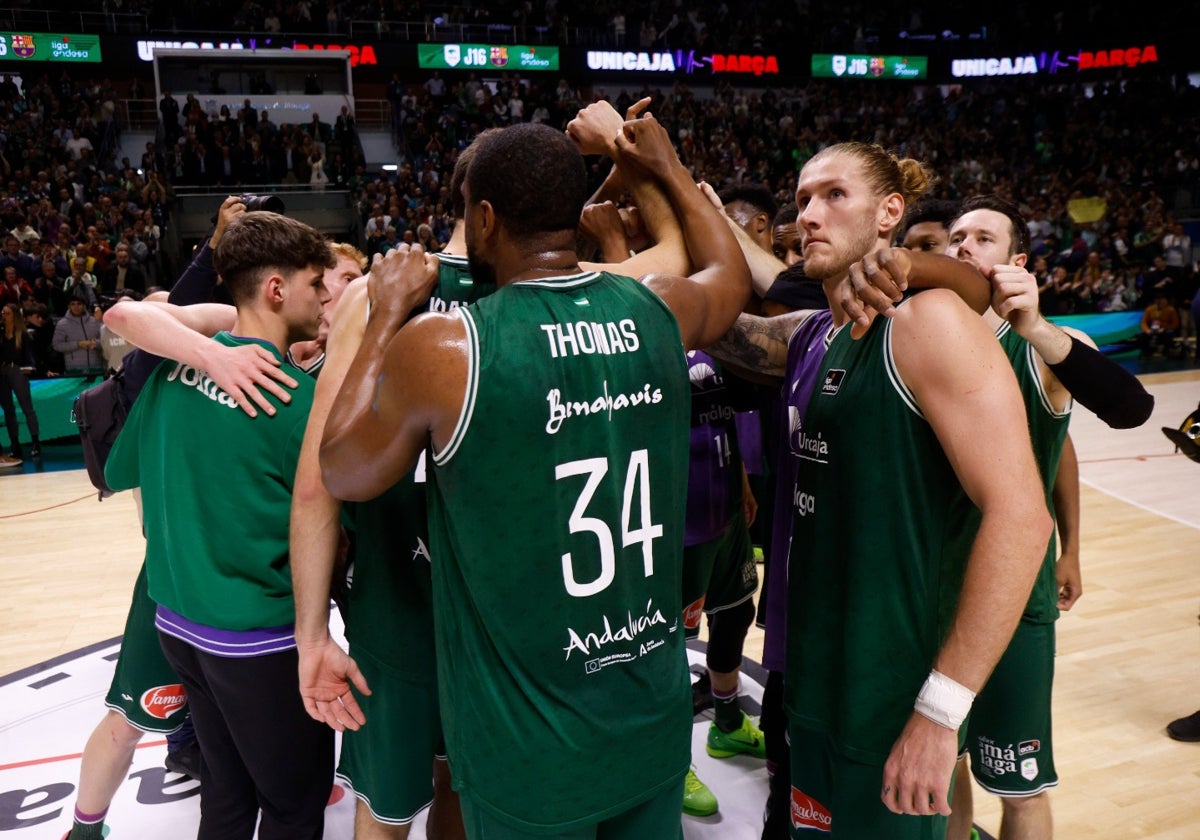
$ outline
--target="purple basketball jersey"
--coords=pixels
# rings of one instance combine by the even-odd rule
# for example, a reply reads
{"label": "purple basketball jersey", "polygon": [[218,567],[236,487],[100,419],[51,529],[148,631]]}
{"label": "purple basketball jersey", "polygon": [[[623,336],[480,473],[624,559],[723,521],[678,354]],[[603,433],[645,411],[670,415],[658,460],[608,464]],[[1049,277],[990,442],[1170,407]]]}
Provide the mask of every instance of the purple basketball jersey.
{"label": "purple basketball jersey", "polygon": [[727,528],[736,507],[741,501],[741,457],[738,443],[734,408],[718,363],[710,356],[699,350],[687,353],[692,402],[692,420],[690,436],[689,473],[685,528],[685,546],[697,545],[718,538]]}
{"label": "purple basketball jersey", "polygon": [[826,309],[815,313],[802,322],[789,341],[781,428],[787,436],[787,445],[781,449],[781,461],[778,465],[772,538],[769,549],[766,599],[767,605],[763,664],[767,669],[781,672],[785,670],[787,611],[787,575],[794,511],[795,484],[797,473],[797,442],[810,398],[815,386],[826,348],[825,341],[832,322],[832,313]]}

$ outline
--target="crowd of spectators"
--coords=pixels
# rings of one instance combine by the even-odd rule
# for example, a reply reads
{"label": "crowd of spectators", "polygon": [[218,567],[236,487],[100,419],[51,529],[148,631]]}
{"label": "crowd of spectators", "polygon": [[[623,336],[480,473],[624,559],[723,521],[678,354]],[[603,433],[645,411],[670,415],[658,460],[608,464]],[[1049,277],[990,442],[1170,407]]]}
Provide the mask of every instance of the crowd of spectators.
{"label": "crowd of spectators", "polygon": [[[351,190],[359,210],[365,244],[373,253],[408,240],[436,249],[448,239],[454,221],[447,183],[458,154],[483,130],[526,120],[563,128],[583,104],[606,97],[621,111],[643,96],[651,97],[650,111],[666,125],[694,176],[720,189],[744,183],[765,184],[782,204],[793,195],[797,168],[822,146],[845,139],[870,140],[929,162],[941,177],[934,193],[944,199],[993,192],[1015,201],[1027,214],[1034,242],[1031,264],[1043,282],[1043,305],[1049,314],[1144,308],[1160,290],[1178,304],[1193,297],[1195,278],[1191,243],[1168,203],[1179,189],[1194,196],[1200,181],[1200,92],[1181,79],[1147,74],[1089,89],[1015,81],[950,89],[814,80],[794,88],[756,89],[723,82],[713,90],[696,91],[679,82],[666,89],[576,86],[566,79],[501,72],[498,79],[432,73],[424,81],[395,79],[386,92],[393,111],[398,166],[392,171],[367,172],[352,115],[347,108],[330,122],[280,125],[250,107],[206,113],[194,97],[163,96],[161,142],[148,144],[137,165],[117,159],[116,84],[62,75],[29,77],[23,92],[8,78],[0,82],[0,189],[0,272],[15,274],[0,290],[7,301],[43,306],[50,320],[63,316],[73,295],[90,309],[121,291],[169,283],[177,260],[160,246],[169,222],[169,196],[176,185],[202,183],[238,190],[253,184],[289,182],[337,185]],[[606,161],[591,160],[590,176],[597,187],[607,173]]]}
{"label": "crowd of spectators", "polygon": [[149,143],[142,165],[164,169],[173,184],[226,186],[232,189],[247,184],[281,183],[346,186],[355,171],[366,166],[354,116],[345,105],[331,124],[315,112],[306,124],[274,123],[268,110],[257,111],[247,98],[235,114],[226,104],[209,114],[193,94],[186,94],[182,104],[167,90],[158,104],[166,147],[161,152]]}
{"label": "crowd of spectators", "polygon": [[[1135,81],[1097,85],[1087,94],[1079,87],[1013,83],[950,90],[901,88],[814,81],[798,88],[754,91],[725,84],[703,97],[680,82],[669,89],[579,89],[563,80],[543,86],[539,79],[506,73],[489,86],[472,74],[449,82],[435,72],[419,86],[394,79],[389,91],[401,164],[398,173],[375,176],[358,197],[371,248],[422,238],[424,226],[436,241],[446,239],[451,223],[445,183],[458,153],[482,130],[519,121],[545,122],[562,129],[583,103],[607,97],[621,112],[641,96],[653,97],[649,108],[668,128],[693,176],[722,188],[746,182],[766,184],[782,204],[793,195],[797,168],[823,146],[849,138],[871,141],[929,162],[940,176],[935,196],[954,199],[991,192],[1015,201],[1027,215],[1034,245],[1031,262],[1043,280],[1043,302],[1048,315],[1144,308],[1160,289],[1178,303],[1191,299],[1196,284],[1191,244],[1164,199],[1180,188],[1194,195],[1200,180],[1200,91],[1178,78],[1145,76]],[[597,186],[605,174],[603,161],[592,161],[591,176]]]}
{"label": "crowd of spectators", "polygon": [[[126,158],[118,159],[120,132],[115,116],[119,90],[109,79],[80,78],[65,70],[59,74],[25,74],[21,89],[10,75],[0,77],[0,271],[0,304],[16,304],[30,333],[34,356],[32,367],[42,375],[72,368],[103,369],[96,316],[101,316],[101,306],[121,294],[141,294],[154,284],[169,283],[172,262],[161,245],[169,219],[168,187],[159,168],[143,165],[141,171]],[[74,323],[69,316],[80,307]]]}

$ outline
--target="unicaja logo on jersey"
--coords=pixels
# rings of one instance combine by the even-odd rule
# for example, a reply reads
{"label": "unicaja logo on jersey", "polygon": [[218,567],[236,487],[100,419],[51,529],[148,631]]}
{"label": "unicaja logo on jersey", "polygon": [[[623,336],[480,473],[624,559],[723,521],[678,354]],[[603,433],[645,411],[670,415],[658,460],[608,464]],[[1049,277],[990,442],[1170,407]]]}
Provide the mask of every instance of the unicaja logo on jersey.
{"label": "unicaja logo on jersey", "polygon": [[815,437],[807,434],[803,427],[803,419],[798,409],[794,406],[789,406],[788,410],[789,418],[789,441],[791,452],[795,457],[827,465],[829,454],[829,446],[819,431]]}
{"label": "unicaja logo on jersey", "polygon": [[832,818],[830,812],[821,804],[801,791],[793,787],[791,799],[791,817],[793,829],[811,829],[827,833],[831,831]]}
{"label": "unicaja logo on jersey", "polygon": [[[716,380],[716,371],[712,366],[702,361],[692,363],[689,367],[688,373],[690,382],[696,385],[703,385],[707,380],[711,379]],[[689,358],[693,357],[695,353],[690,353]]]}
{"label": "unicaja logo on jersey", "polygon": [[165,720],[187,704],[187,696],[182,684],[155,687],[145,692],[140,699],[140,705],[146,713],[160,720]]}

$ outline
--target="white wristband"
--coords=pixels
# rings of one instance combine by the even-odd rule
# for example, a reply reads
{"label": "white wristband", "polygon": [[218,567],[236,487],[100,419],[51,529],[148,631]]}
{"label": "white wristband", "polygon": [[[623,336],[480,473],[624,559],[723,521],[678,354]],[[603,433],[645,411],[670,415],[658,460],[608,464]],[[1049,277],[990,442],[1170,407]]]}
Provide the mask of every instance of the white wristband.
{"label": "white wristband", "polygon": [[975,695],[972,691],[936,670],[931,670],[916,699],[914,706],[915,711],[937,724],[946,728],[957,731],[965,720],[970,711]]}

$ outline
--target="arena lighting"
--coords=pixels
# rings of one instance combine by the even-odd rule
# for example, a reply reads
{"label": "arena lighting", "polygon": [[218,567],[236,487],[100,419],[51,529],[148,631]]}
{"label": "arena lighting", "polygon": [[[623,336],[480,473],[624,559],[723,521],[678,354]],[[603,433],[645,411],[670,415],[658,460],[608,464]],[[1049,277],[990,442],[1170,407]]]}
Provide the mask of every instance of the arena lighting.
{"label": "arena lighting", "polygon": [[399,165],[394,163],[384,164],[380,167],[383,171],[392,172],[398,171]]}

